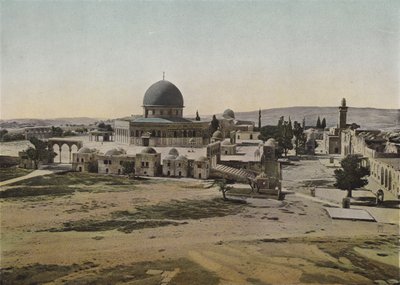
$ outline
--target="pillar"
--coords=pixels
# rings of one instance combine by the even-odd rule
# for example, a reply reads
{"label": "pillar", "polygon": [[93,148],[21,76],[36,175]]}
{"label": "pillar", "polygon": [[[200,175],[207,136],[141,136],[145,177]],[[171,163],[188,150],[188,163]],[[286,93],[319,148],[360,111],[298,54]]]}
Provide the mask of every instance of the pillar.
{"label": "pillar", "polygon": [[69,144],[69,163],[72,163],[72,148]]}
{"label": "pillar", "polygon": [[59,163],[61,164],[62,163],[61,156],[61,151],[62,147],[60,145],[59,147]]}

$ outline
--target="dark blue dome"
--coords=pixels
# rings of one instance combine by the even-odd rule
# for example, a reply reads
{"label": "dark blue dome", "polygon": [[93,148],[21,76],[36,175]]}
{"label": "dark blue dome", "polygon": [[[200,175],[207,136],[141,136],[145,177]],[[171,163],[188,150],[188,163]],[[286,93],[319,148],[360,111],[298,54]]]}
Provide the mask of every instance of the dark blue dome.
{"label": "dark blue dome", "polygon": [[164,106],[179,107],[183,107],[183,97],[179,89],[175,85],[170,82],[165,80],[162,80],[155,83],[149,87],[144,96],[143,103],[144,106]]}

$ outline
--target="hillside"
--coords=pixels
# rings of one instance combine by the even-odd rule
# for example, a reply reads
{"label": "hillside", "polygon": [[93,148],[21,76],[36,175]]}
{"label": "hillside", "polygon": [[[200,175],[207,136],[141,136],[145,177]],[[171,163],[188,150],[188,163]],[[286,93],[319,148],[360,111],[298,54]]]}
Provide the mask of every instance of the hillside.
{"label": "hillside", "polygon": [[[316,124],[318,115],[321,119],[325,117],[327,122],[328,127],[336,126],[338,114],[338,107],[289,107],[287,108],[274,108],[262,110],[262,125],[276,125],[280,116],[291,117],[292,121],[302,121],[305,117],[307,126],[311,126]],[[349,108],[348,113],[348,123],[357,123],[364,129],[380,129],[384,130],[399,129],[400,121],[400,109],[394,109],[357,108]],[[10,129],[32,126],[51,126],[80,125],[90,125],[105,119],[82,117],[75,118],[38,119],[18,119],[0,120],[0,127]],[[258,122],[258,110],[249,112],[234,112],[237,119],[253,121]],[[213,115],[201,115],[202,120],[210,120]],[[187,117],[196,117],[193,115],[187,115]],[[216,114],[220,116],[221,114]]]}
{"label": "hillside", "polygon": [[[305,118],[307,126],[315,125],[319,115],[321,119],[325,117],[327,122],[328,127],[336,126],[338,115],[338,107],[291,107],[287,108],[279,108],[265,109],[261,111],[262,119],[262,125],[275,125],[281,115],[287,118],[290,116],[292,121],[296,120],[300,122]],[[380,129],[384,130],[399,129],[400,115],[400,109],[386,109],[364,108],[348,108],[348,123],[357,123],[364,129]],[[254,111],[250,112],[235,112],[236,119],[249,120],[258,122],[258,111]]]}

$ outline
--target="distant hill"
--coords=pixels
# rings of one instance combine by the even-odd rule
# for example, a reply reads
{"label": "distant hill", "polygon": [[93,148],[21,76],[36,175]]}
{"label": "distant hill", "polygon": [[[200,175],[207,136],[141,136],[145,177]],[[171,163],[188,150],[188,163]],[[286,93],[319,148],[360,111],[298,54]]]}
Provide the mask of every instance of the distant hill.
{"label": "distant hill", "polygon": [[37,126],[57,126],[76,125],[89,125],[101,120],[97,118],[81,117],[75,118],[66,118],[44,119],[18,119],[0,120],[0,127],[7,129],[14,129],[26,127]]}
{"label": "distant hill", "polygon": [[[262,125],[276,125],[280,116],[285,116],[286,120],[290,116],[292,122],[296,120],[300,122],[305,118],[307,126],[312,126],[316,124],[319,115],[321,119],[326,117],[327,127],[332,127],[337,125],[338,115],[338,107],[289,107],[287,108],[279,108],[265,109],[261,111],[261,117]],[[347,115],[347,123],[356,123],[361,126],[362,129],[378,129],[385,130],[400,129],[400,109],[386,109],[364,108],[355,108],[349,107]],[[258,109],[257,111],[247,112],[235,112],[235,117],[238,119],[255,121],[258,125]]]}
{"label": "distant hill", "polygon": [[[316,124],[318,115],[321,119],[325,117],[327,122],[328,127],[336,126],[338,115],[338,107],[289,107],[287,108],[274,108],[262,110],[262,125],[276,125],[280,116],[291,117],[292,122],[296,120],[300,122],[305,118],[307,126],[312,126]],[[348,112],[348,123],[357,123],[364,129],[376,129],[387,130],[400,129],[400,109],[386,109],[364,108],[355,108],[349,107]],[[81,117],[75,118],[38,119],[20,119],[0,120],[0,128],[12,129],[33,126],[57,126],[76,125],[90,125],[100,121],[110,122],[111,120],[97,118]],[[258,125],[258,110],[249,112],[234,112],[237,119],[254,121]],[[203,120],[211,120],[212,115],[200,115]],[[186,117],[196,117],[189,115]],[[223,114],[216,114],[220,116]]]}

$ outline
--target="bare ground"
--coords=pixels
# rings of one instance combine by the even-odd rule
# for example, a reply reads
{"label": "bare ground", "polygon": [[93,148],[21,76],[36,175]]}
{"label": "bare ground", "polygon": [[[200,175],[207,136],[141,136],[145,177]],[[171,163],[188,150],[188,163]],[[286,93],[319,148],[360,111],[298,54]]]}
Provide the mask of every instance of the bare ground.
{"label": "bare ground", "polygon": [[[373,284],[374,280],[398,279],[398,225],[330,220],[321,204],[293,195],[287,195],[284,201],[261,199],[247,199],[247,203],[234,203],[222,201],[217,189],[205,189],[200,181],[159,180],[155,181],[134,181],[123,178],[88,176],[82,181],[81,174],[67,174],[67,176],[53,176],[36,182],[26,181],[2,190],[14,189],[14,195],[1,198],[1,254],[2,284],[116,284],[357,284]],[[298,169],[303,169],[304,179],[329,180],[329,173],[324,172],[320,175],[310,168],[319,168],[318,161],[311,161],[285,170],[285,181],[294,191],[303,186]],[[45,188],[43,195],[16,195],[20,191],[33,191]],[[63,189],[67,192],[58,195],[51,195],[51,189]]]}

